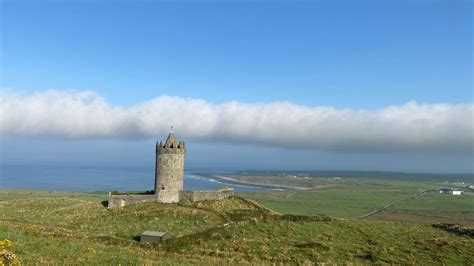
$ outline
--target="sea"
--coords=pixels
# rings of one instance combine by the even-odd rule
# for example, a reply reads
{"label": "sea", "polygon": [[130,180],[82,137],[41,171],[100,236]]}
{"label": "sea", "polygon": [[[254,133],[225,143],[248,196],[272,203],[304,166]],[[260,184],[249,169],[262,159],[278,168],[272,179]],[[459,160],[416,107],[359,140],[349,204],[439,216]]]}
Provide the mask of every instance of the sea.
{"label": "sea", "polygon": [[[17,189],[35,189],[55,191],[71,191],[84,192],[107,191],[141,191],[152,190],[154,185],[154,167],[142,166],[100,165],[18,165],[2,165],[0,167],[0,188]],[[213,190],[225,187],[230,187],[237,191],[257,191],[268,190],[268,188],[264,188],[248,185],[230,184],[216,180],[211,177],[200,175],[192,171],[187,171],[184,175],[184,190]],[[213,170],[208,170],[207,173],[211,172]]]}

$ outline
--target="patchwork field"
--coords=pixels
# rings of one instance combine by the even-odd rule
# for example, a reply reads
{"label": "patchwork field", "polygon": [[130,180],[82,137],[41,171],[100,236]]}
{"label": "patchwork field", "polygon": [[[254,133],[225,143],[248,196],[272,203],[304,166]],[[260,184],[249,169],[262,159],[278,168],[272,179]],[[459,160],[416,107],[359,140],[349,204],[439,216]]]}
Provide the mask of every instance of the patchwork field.
{"label": "patchwork field", "polygon": [[474,226],[474,192],[464,192],[462,196],[455,196],[443,194],[440,194],[436,192],[427,193],[420,196],[415,199],[399,203],[389,210],[370,217],[373,220],[380,220],[399,221],[425,223],[453,223]]}
{"label": "patchwork field", "polygon": [[[266,209],[251,201],[236,197],[220,201],[212,201],[193,204],[165,204],[149,203],[109,210],[104,207],[105,194],[12,190],[0,190],[0,239],[10,239],[13,243],[11,248],[23,264],[217,264],[231,264],[316,263],[320,262],[364,264],[368,263],[423,264],[473,264],[474,250],[474,237],[462,235],[424,224],[341,219],[322,216],[281,215]],[[177,236],[163,244],[152,246],[139,244],[138,237],[144,230],[168,231]],[[364,210],[353,214],[359,214],[370,208],[371,197],[367,197],[360,206]],[[339,203],[349,205],[349,199],[343,197]],[[397,194],[390,197],[386,201],[400,198]],[[293,199],[299,192],[294,195],[288,192],[288,198]],[[343,217],[344,211],[333,212]],[[312,194],[303,194],[306,200]]]}
{"label": "patchwork field", "polygon": [[[334,180],[332,179],[319,178],[312,181],[321,184],[320,188],[309,190],[294,190],[247,193],[239,193],[240,196],[252,199],[270,208],[282,213],[304,215],[326,215],[343,218],[359,218],[388,206],[386,209],[366,218],[373,220],[398,221],[430,223],[443,222],[457,223],[467,225],[474,225],[474,192],[464,189],[463,195],[455,196],[444,194],[438,194],[437,189],[455,185],[428,181],[417,181],[382,179],[356,178]],[[426,192],[415,197],[414,196],[426,190]]]}

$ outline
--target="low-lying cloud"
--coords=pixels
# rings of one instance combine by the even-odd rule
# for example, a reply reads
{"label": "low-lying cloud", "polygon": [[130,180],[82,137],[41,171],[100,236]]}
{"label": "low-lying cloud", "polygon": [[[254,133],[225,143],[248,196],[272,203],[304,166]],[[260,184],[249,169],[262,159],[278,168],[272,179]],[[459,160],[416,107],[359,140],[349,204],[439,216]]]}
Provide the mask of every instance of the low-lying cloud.
{"label": "low-lying cloud", "polygon": [[473,117],[474,103],[458,104],[421,104],[414,102],[372,110],[339,109],[327,106],[307,106],[284,102],[277,102],[261,104],[249,104],[238,102],[215,104],[198,99],[162,96],[128,107],[115,106],[93,92],[83,91],[57,91],[51,90],[32,94],[23,94],[12,91],[0,92],[0,131],[2,135],[40,136],[79,138],[115,137],[122,138],[151,137],[162,138],[172,124],[179,138],[189,140],[263,144],[282,147],[310,148],[326,150],[362,152],[407,152],[472,153],[474,140],[473,129],[474,121]]}

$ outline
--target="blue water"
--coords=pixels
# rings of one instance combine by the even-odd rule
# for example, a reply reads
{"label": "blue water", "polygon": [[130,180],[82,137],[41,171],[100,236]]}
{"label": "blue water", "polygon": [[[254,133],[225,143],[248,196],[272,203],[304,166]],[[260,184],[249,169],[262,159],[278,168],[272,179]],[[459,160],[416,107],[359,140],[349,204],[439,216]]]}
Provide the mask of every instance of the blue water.
{"label": "blue water", "polygon": [[[0,165],[0,188],[17,188],[68,191],[109,191],[113,190],[124,191],[139,191],[152,190],[154,185],[154,167],[130,166],[73,166],[51,165]],[[184,182],[184,186],[185,190],[212,190],[224,187],[231,187],[238,191],[258,191],[267,189],[258,187],[230,184],[222,183],[212,179],[204,177],[191,173],[185,173]]]}

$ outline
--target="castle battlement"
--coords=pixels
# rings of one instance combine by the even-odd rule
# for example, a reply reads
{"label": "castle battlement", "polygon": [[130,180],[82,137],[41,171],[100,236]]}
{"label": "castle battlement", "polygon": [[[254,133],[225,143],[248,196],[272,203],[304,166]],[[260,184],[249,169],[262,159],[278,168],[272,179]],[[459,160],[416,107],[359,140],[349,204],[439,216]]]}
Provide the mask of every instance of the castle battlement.
{"label": "castle battlement", "polygon": [[185,154],[186,152],[186,148],[185,143],[184,141],[174,142],[169,142],[169,144],[167,140],[164,144],[162,141],[156,143],[156,153],[159,154],[168,154],[166,153],[173,154]]}

